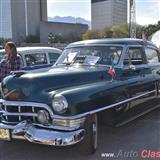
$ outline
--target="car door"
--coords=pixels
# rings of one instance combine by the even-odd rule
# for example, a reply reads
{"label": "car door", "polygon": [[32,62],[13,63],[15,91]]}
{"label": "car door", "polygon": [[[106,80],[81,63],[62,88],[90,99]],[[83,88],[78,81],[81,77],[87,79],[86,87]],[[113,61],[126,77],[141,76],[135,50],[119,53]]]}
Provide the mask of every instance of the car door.
{"label": "car door", "polygon": [[[131,114],[125,114],[125,119],[132,118],[130,117],[136,116],[140,114],[146,110],[153,104],[153,100],[157,99],[156,98],[156,83],[154,75],[153,76],[152,71],[151,69],[147,63],[145,53],[144,48],[139,46],[138,47],[134,46],[130,46],[127,51],[125,56],[123,64],[124,64],[123,77],[127,84],[126,87],[127,92],[128,90],[129,95],[129,99],[130,105],[127,105],[127,107],[124,111]],[[124,116],[124,115],[120,115],[123,116]]]}
{"label": "car door", "polygon": [[160,53],[157,48],[150,46],[146,46],[145,49],[146,56],[148,64],[152,71],[152,73],[155,77],[156,78],[157,94],[157,102],[158,100],[157,104],[159,104],[160,98]]}

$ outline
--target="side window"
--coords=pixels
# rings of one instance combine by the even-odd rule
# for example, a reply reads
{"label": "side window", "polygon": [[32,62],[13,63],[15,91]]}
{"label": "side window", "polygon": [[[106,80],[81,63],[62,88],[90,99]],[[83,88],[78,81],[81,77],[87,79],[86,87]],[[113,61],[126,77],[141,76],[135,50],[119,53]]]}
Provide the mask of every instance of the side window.
{"label": "side window", "polygon": [[49,54],[48,52],[49,59],[51,64],[54,64],[60,55],[61,54],[57,53],[50,52]]}
{"label": "side window", "polygon": [[149,48],[145,48],[145,51],[148,63],[151,64],[155,63],[159,63],[158,53],[155,49]]}
{"label": "side window", "polygon": [[43,64],[47,64],[47,60],[46,53],[37,53],[33,54],[26,54],[25,57],[26,62],[27,66],[39,65]]}
{"label": "side window", "polygon": [[144,62],[142,48],[136,47],[130,47],[127,53],[126,54],[124,61],[124,65],[137,65],[144,64]]}

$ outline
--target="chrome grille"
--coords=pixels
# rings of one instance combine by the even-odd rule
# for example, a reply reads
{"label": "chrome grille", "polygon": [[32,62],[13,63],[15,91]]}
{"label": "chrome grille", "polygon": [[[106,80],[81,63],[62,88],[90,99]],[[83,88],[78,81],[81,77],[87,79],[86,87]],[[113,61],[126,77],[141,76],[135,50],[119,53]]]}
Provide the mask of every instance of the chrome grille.
{"label": "chrome grille", "polygon": [[12,124],[16,124],[24,120],[29,120],[34,123],[40,123],[37,120],[37,114],[39,110],[46,110],[52,118],[52,111],[47,105],[39,103],[25,102],[19,102],[3,101],[1,104],[1,111],[2,115],[1,116],[1,120],[3,123]]}

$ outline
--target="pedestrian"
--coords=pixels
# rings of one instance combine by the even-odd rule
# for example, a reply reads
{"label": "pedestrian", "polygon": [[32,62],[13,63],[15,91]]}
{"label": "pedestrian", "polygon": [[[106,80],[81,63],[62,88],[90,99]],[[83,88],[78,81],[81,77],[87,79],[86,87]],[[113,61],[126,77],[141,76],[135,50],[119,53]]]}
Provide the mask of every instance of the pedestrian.
{"label": "pedestrian", "polygon": [[6,53],[3,59],[1,60],[0,65],[0,81],[5,77],[10,74],[11,71],[16,71],[21,69],[22,65],[22,60],[20,56],[21,55],[18,55],[15,43],[13,42],[7,42],[5,45],[5,53]]}

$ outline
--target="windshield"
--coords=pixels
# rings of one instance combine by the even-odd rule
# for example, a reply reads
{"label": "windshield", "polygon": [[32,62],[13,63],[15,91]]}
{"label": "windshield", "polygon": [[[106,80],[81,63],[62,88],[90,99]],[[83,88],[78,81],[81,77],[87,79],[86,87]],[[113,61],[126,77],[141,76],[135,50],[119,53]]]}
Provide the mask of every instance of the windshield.
{"label": "windshield", "polygon": [[88,46],[86,47],[82,46],[84,47],[69,48],[64,50],[62,54],[58,60],[57,59],[56,65],[65,64],[77,64],[75,63],[84,64],[93,65],[97,64],[106,65],[116,65],[118,62],[120,58],[122,51],[123,48],[120,46]]}

